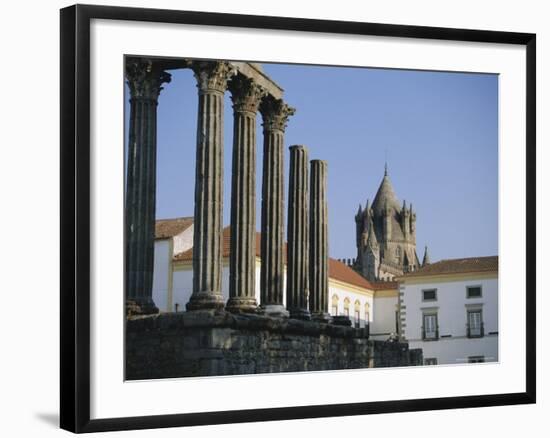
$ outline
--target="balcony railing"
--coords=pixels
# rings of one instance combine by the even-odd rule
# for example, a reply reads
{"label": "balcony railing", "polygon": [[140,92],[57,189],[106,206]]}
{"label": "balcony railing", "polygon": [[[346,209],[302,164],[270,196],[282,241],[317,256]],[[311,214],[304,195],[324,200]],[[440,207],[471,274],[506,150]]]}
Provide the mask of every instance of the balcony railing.
{"label": "balcony railing", "polygon": [[469,324],[467,324],[467,337],[470,338],[479,338],[484,336],[484,324],[482,321],[479,326],[475,327],[473,327]]}

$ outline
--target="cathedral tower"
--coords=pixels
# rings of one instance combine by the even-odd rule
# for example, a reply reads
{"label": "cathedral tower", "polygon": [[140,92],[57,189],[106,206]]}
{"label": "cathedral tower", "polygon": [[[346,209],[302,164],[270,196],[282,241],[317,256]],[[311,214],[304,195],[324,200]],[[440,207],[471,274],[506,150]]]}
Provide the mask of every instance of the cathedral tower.
{"label": "cathedral tower", "polygon": [[386,166],[384,175],[371,207],[368,202],[363,210],[360,205],[355,217],[356,229],[357,255],[355,269],[370,281],[390,280],[399,275],[417,269],[420,265],[416,250],[416,214],[413,210],[411,203],[408,207],[405,201],[400,205],[393,189]]}

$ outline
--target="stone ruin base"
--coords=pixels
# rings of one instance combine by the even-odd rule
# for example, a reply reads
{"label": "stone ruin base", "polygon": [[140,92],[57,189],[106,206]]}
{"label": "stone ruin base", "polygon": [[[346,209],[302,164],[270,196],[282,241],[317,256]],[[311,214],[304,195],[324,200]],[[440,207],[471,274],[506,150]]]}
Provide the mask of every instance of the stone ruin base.
{"label": "stone ruin base", "polygon": [[368,330],[311,321],[276,318],[254,314],[234,314],[224,311],[209,310],[130,317],[126,323],[126,380],[203,376],[235,375],[282,372],[311,371],[422,365],[422,353],[420,349],[409,350],[408,343],[377,341],[368,340]]}

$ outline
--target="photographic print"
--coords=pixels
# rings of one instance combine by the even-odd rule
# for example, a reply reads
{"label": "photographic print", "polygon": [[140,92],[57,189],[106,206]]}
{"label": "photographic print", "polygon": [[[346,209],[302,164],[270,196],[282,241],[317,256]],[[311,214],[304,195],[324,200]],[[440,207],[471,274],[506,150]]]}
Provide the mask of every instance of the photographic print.
{"label": "photographic print", "polygon": [[125,61],[125,183],[124,218],[125,224],[124,277],[126,310],[125,379],[130,380],[419,366],[466,366],[499,360],[498,135],[499,78],[497,74],[276,63],[211,59],[126,56]]}
{"label": "photographic print", "polygon": [[76,5],[61,10],[61,341],[60,427],[75,432],[87,432],[327,417],[534,403],[536,399],[536,153],[536,35],[528,33],[153,9]]}

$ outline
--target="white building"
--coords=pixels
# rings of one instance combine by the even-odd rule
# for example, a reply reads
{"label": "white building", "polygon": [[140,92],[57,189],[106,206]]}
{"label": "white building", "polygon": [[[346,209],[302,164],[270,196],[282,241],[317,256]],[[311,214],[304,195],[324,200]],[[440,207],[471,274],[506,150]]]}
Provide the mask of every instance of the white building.
{"label": "white building", "polygon": [[[371,283],[344,263],[334,259],[329,259],[329,314],[334,315],[348,315],[355,326],[364,328],[368,320],[371,336],[376,339],[387,339],[389,335],[396,332],[398,299],[397,283]],[[193,217],[161,220],[156,221],[155,258],[153,284],[153,300],[161,312],[184,311],[192,293],[193,275],[192,265],[193,227]],[[223,229],[222,276],[222,293],[226,302],[229,297],[229,264],[230,242],[229,226]],[[260,304],[260,270],[261,266],[260,249],[260,233],[256,234],[256,299]]]}
{"label": "white building", "polygon": [[498,256],[472,258],[444,260],[423,267],[416,271],[398,278],[399,283],[400,333],[401,337],[408,341],[410,348],[422,348],[425,365],[498,361]]}
{"label": "white building", "polygon": [[391,336],[395,336],[399,331],[398,323],[399,319],[398,286],[398,282],[390,281],[384,282],[370,283],[374,290],[374,307],[376,311],[370,327],[370,337],[375,340],[386,340]]}

